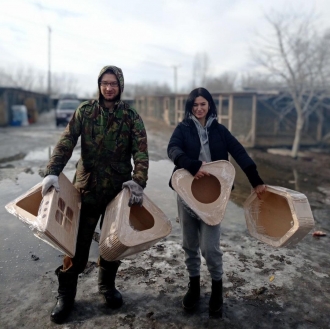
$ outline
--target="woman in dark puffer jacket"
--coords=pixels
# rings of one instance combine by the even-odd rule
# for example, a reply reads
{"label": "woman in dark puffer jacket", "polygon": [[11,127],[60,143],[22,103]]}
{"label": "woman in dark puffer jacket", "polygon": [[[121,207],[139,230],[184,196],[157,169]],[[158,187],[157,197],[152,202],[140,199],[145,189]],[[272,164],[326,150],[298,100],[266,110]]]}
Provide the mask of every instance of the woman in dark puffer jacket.
{"label": "woman in dark puffer jacket", "polygon": [[[196,180],[209,174],[203,170],[203,164],[213,161],[222,160],[228,160],[228,153],[232,156],[247,176],[258,197],[267,189],[257,171],[256,165],[244,148],[229,131],[226,127],[217,122],[217,110],[211,95],[205,88],[197,88],[192,91],[188,97],[185,107],[185,118],[174,130],[168,145],[168,155],[175,165],[174,171],[180,168],[187,169]],[[179,216],[183,238],[183,248],[185,252],[185,262],[189,275],[189,289],[182,301],[183,308],[189,311],[194,309],[200,297],[200,267],[201,261],[200,250],[205,260],[212,279],[212,289],[209,304],[209,315],[221,317],[223,301],[222,292],[222,277],[223,273],[222,258],[222,252],[220,248],[220,224],[213,226],[208,225],[199,218],[178,195],[177,199]]]}

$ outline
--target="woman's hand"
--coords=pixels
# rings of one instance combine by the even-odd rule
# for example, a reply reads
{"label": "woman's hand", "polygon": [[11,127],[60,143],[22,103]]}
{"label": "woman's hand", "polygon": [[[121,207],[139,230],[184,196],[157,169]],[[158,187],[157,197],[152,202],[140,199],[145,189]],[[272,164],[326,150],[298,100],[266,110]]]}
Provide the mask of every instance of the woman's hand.
{"label": "woman's hand", "polygon": [[257,195],[258,198],[261,199],[261,195],[266,191],[266,186],[264,185],[259,185],[255,187],[254,190]]}
{"label": "woman's hand", "polygon": [[207,163],[204,161],[203,161],[202,165],[199,171],[195,174],[194,179],[198,180],[198,179],[203,177],[206,176],[210,176],[210,174],[208,172],[201,170],[202,166]]}
{"label": "woman's hand", "polygon": [[199,170],[194,177],[194,179],[195,179],[199,180],[198,179],[203,177],[205,176],[209,176],[209,173],[201,170]]}

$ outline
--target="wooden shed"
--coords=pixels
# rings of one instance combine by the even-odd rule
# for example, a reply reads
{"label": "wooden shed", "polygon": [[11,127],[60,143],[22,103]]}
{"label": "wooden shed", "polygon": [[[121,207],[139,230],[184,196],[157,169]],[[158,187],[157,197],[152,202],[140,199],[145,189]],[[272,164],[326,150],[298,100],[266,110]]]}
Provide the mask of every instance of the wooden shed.
{"label": "wooden shed", "polygon": [[[245,91],[243,92],[211,93],[218,111],[218,121],[227,127],[231,132],[244,146],[251,147],[267,147],[292,146],[295,133],[296,115],[294,110],[284,116],[280,109],[273,106],[273,100],[280,94],[277,91],[264,93]],[[185,105],[188,95],[186,94],[170,94],[162,96],[140,96],[135,99],[135,106],[137,111],[144,117],[157,119],[165,122],[167,125],[174,126],[183,120],[184,116]],[[319,114],[313,113],[309,116],[303,129],[301,145],[315,145],[324,140],[326,136],[330,135],[330,111],[325,108],[322,111],[322,121]]]}
{"label": "wooden shed", "polygon": [[49,99],[48,95],[25,90],[20,88],[4,87],[0,87],[0,126],[6,126],[10,124],[12,117],[12,113],[11,109],[13,105],[25,105],[28,111],[28,115],[30,123],[37,121],[38,114],[48,109],[49,105]]}

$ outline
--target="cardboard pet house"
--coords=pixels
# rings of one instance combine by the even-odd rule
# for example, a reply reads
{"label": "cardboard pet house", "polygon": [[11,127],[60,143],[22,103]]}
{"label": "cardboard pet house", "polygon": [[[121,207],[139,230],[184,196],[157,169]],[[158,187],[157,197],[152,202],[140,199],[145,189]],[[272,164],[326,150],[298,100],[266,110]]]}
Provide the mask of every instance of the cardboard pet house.
{"label": "cardboard pet house", "polygon": [[173,187],[178,194],[199,217],[208,225],[218,225],[223,219],[232,188],[235,175],[235,168],[229,161],[221,160],[208,163],[203,166],[203,170],[209,173],[211,176],[205,176],[197,180],[185,169],[180,169],[174,172],[171,182]]}
{"label": "cardboard pet house", "polygon": [[128,206],[130,191],[125,187],[108,205],[106,209],[100,238],[99,247],[100,254],[105,260],[110,261],[122,259],[128,256],[148,249],[157,242],[166,236],[171,233],[171,225],[170,221],[162,211],[144,194],[142,206],[136,205]]}
{"label": "cardboard pet house", "polygon": [[299,192],[282,187],[266,185],[267,189],[261,196],[261,199],[258,198],[255,192],[252,192],[245,202],[244,209],[247,226],[250,234],[254,237],[272,246],[277,247],[291,246],[297,243],[308,234],[310,230],[314,227],[314,220],[310,206],[306,196]]}
{"label": "cardboard pet house", "polygon": [[42,183],[38,183],[24,194],[19,197],[5,206],[8,212],[12,214],[28,225],[36,236],[67,255],[73,257],[75,253],[79,222],[80,210],[81,205],[79,193],[65,175],[61,172],[59,179],[60,192],[56,192],[52,187],[43,198],[41,193]]}

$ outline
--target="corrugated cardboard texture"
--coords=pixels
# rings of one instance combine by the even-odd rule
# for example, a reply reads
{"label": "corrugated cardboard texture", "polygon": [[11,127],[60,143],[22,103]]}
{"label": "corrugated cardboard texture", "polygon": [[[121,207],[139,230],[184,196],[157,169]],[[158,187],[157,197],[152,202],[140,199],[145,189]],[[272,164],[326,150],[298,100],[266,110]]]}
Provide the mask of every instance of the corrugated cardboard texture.
{"label": "corrugated cardboard texture", "polygon": [[104,259],[109,261],[122,259],[128,256],[148,249],[157,242],[166,236],[171,233],[171,225],[170,221],[162,211],[144,194],[142,207],[135,205],[128,207],[128,203],[130,195],[129,190],[125,187],[117,196],[114,200],[110,202],[106,209],[99,245],[100,254]]}
{"label": "corrugated cardboard texture", "polygon": [[205,176],[197,180],[185,169],[180,169],[174,172],[172,179],[172,186],[179,195],[188,205],[203,221],[209,225],[217,225],[222,221],[230,195],[235,175],[235,170],[232,164],[227,161],[222,160],[208,163],[203,166],[202,170],[208,172],[211,176]]}
{"label": "corrugated cardboard texture", "polygon": [[17,217],[22,221],[27,224],[36,236],[62,252],[72,257],[75,255],[76,241],[78,232],[80,211],[80,194],[62,172],[59,179],[60,192],[56,192],[52,187],[43,199],[41,193],[42,183],[37,184],[27,192],[5,206],[7,211]]}
{"label": "corrugated cardboard texture", "polygon": [[275,247],[281,247],[293,245],[299,242],[314,226],[314,220],[307,197],[302,193],[282,187],[266,185],[267,189],[259,201],[255,192],[252,192],[244,204],[244,209],[247,226],[251,235],[268,244]]}

